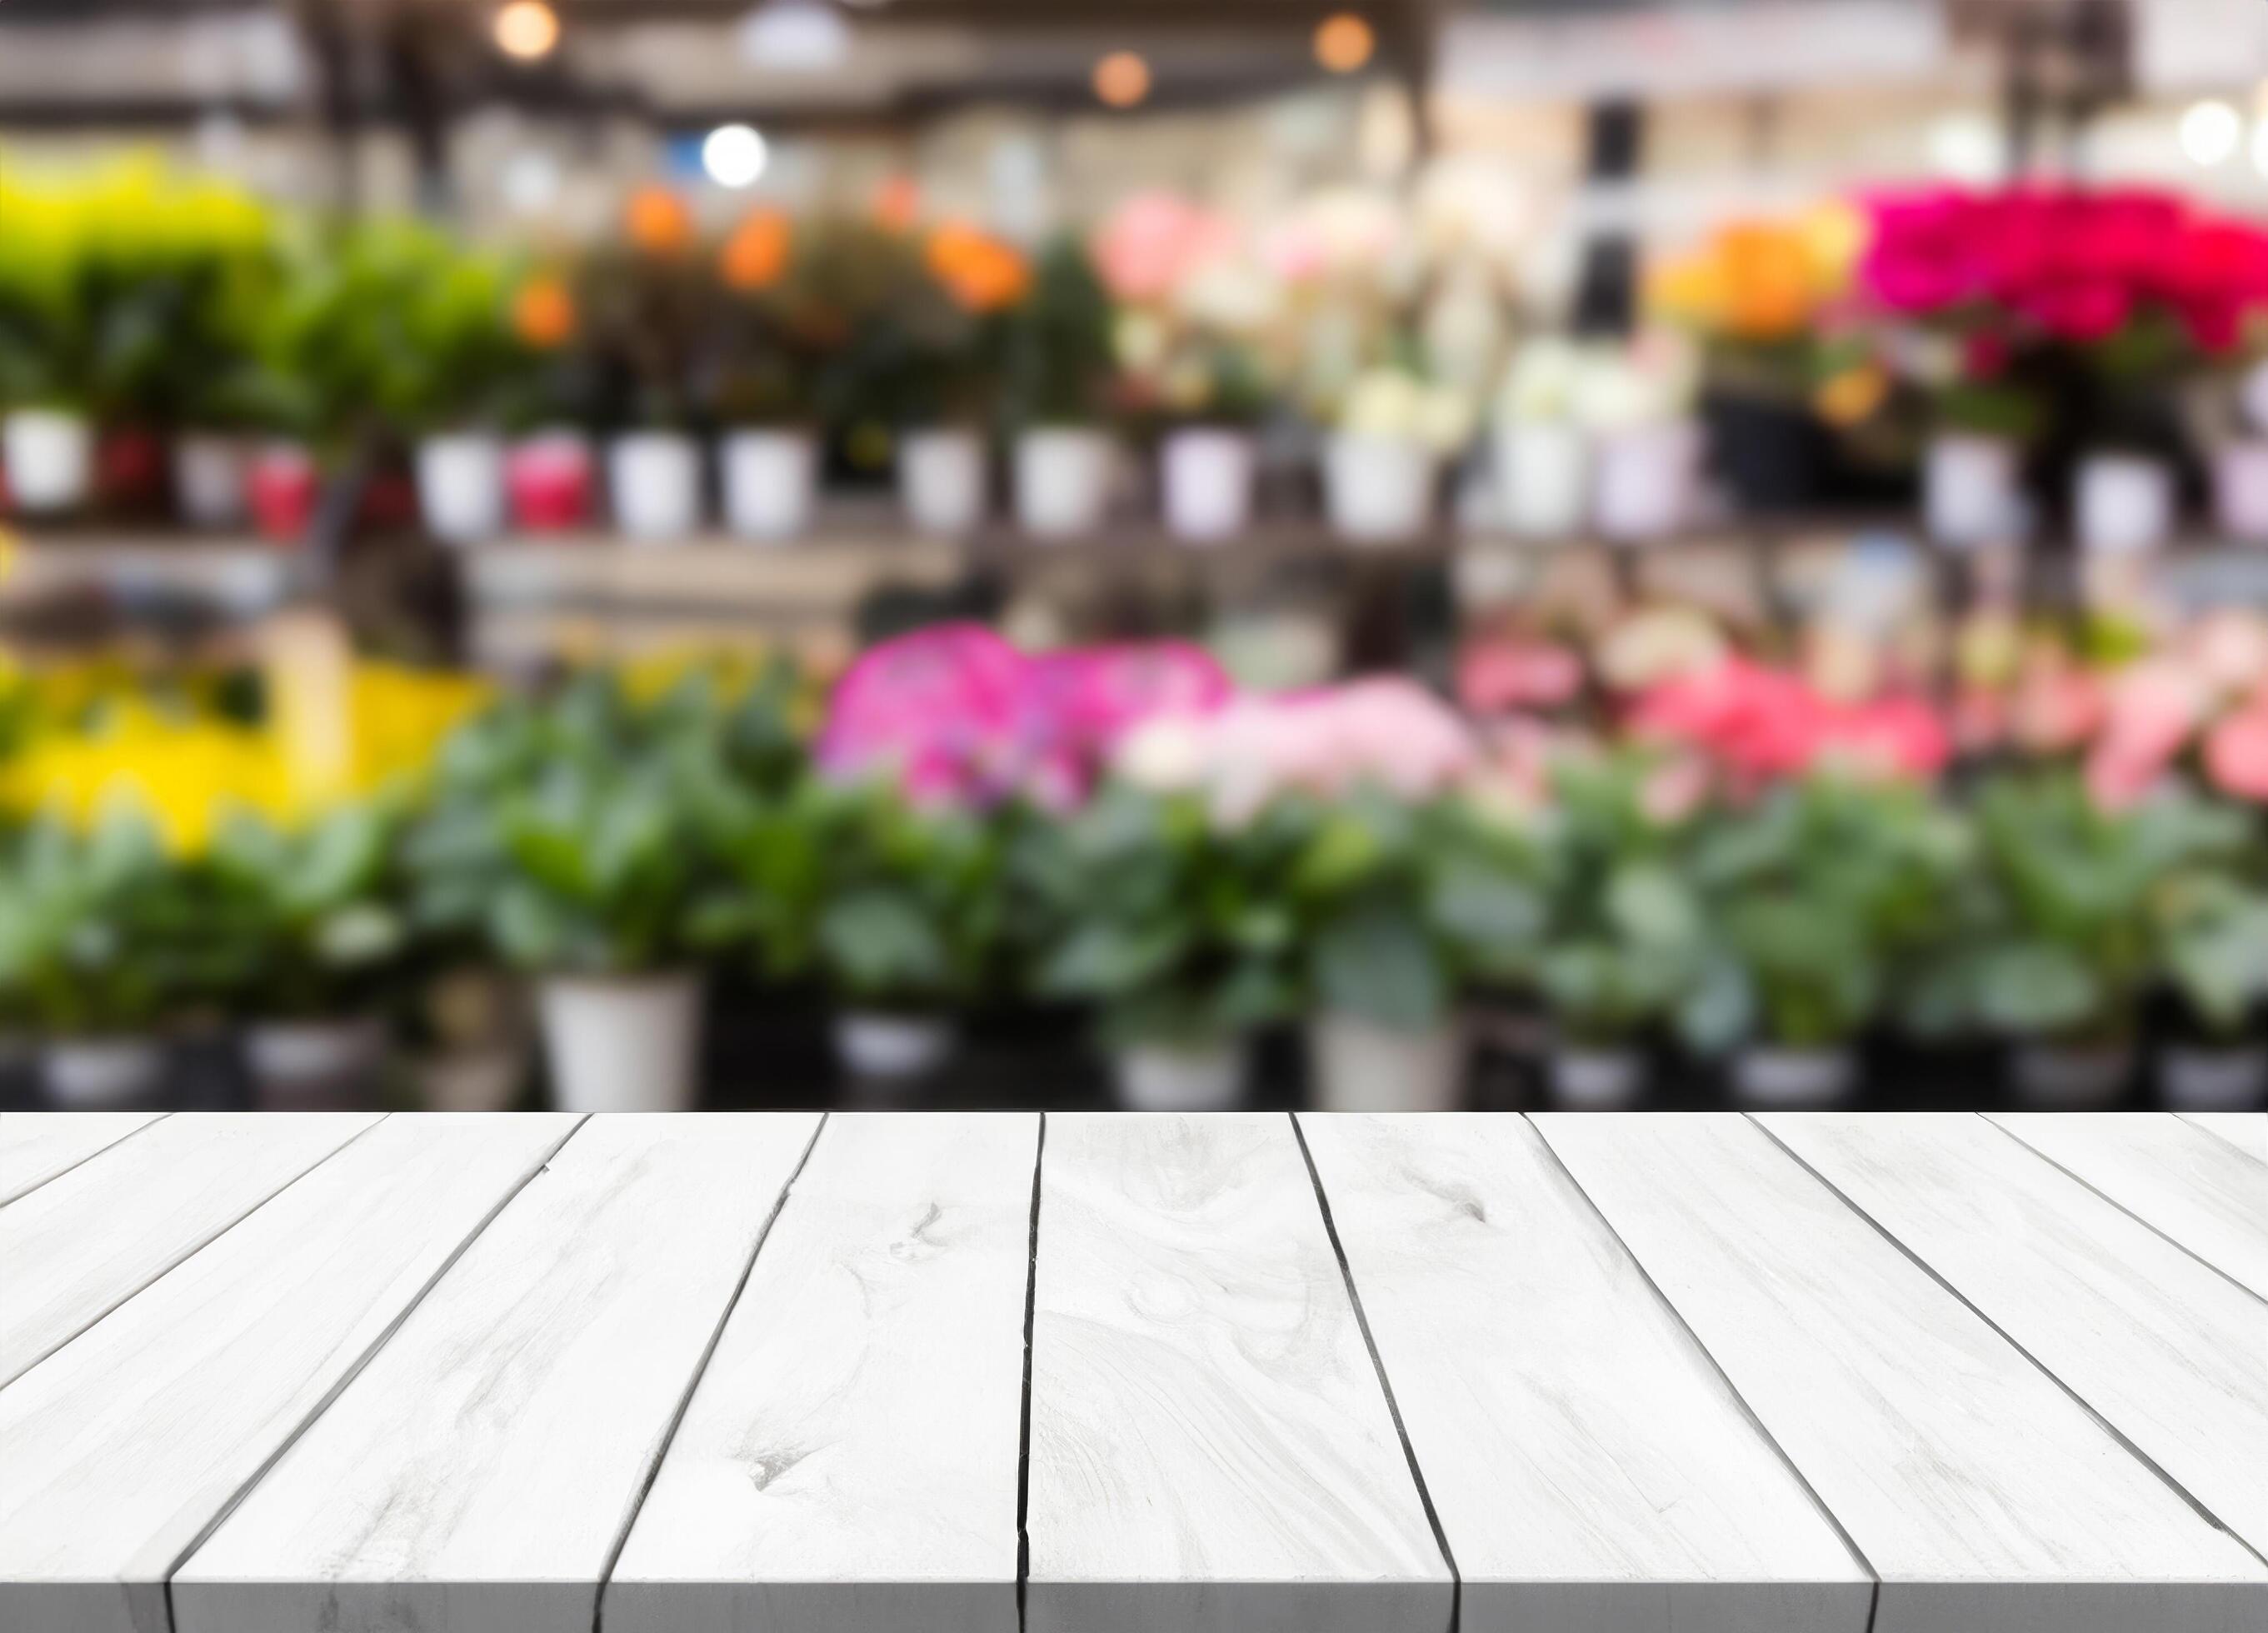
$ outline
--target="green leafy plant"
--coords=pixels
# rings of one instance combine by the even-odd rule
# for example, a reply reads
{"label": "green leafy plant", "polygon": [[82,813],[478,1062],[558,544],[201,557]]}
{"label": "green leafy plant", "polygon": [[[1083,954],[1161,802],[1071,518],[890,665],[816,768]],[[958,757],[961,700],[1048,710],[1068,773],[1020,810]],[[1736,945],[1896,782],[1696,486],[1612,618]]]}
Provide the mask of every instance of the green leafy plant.
{"label": "green leafy plant", "polygon": [[1592,1047],[1619,1047],[1638,1042],[1701,1001],[1707,949],[1704,909],[1683,863],[1694,826],[1689,811],[1650,809],[1649,789],[1668,769],[1643,756],[1620,756],[1563,764],[1556,776],[1557,797],[1543,831],[1541,852],[1547,882],[1547,918],[1531,974],[1565,1040]]}
{"label": "green leafy plant", "polygon": [[2155,892],[2153,905],[2159,975],[2178,1002],[2189,1026],[2201,1037],[2224,1043],[2239,1043],[2268,997],[2268,892],[2227,862],[2212,862],[2184,868],[2168,879]]}
{"label": "green leafy plant", "polygon": [[1082,242],[1066,237],[1050,245],[1036,261],[1030,295],[1008,313],[1003,349],[1005,414],[1015,427],[1092,424],[1106,417],[1116,366],[1111,302]]}
{"label": "green leafy plant", "polygon": [[20,1017],[55,1036],[120,1036],[145,1033],[239,986],[247,969],[245,941],[230,931],[207,871],[169,855],[154,828],[136,813],[121,809],[82,832],[55,820],[36,820],[17,838],[0,878],[0,991],[10,991]]}
{"label": "green leafy plant", "polygon": [[1028,900],[1027,932],[1034,938],[1033,985],[1041,996],[1086,1001],[1100,1008],[1105,1041],[1116,1048],[1150,1043],[1204,1047],[1296,1013],[1304,997],[1298,919],[1290,886],[1312,837],[1310,817],[1279,802],[1241,827],[1217,825],[1199,795],[1162,795],[1116,784],[1067,820],[1028,823],[1020,835],[1012,865],[1015,886]]}
{"label": "green leafy plant", "polygon": [[2226,932],[2227,898],[2203,885],[2213,869],[2238,864],[2255,841],[2249,813],[2185,791],[2162,792],[2127,810],[2104,810],[2073,775],[2044,776],[2003,775],[1982,788],[1976,801],[1992,914],[1992,925],[1948,967],[1945,980],[1960,983],[1976,1020],[1990,1029],[2021,1038],[2080,1043],[2119,1043],[2133,1036],[2142,995],[2160,969],[2185,965],[2214,1010],[2228,1001],[2215,937]]}
{"label": "green leafy plant", "polygon": [[582,318],[576,357],[587,378],[591,414],[609,430],[689,429],[699,423],[705,408],[703,360],[716,338],[718,300],[713,272],[701,256],[661,254],[626,246],[607,246],[586,255],[577,270],[575,305]]}
{"label": "green leafy plant", "polygon": [[342,805],[294,829],[247,814],[225,820],[214,835],[208,860],[226,921],[248,942],[247,980],[235,1007],[261,1019],[334,1019],[365,1013],[384,1000],[409,950],[409,929],[399,872],[401,813],[396,802],[375,801]]}
{"label": "green leafy plant", "polygon": [[1971,869],[1975,841],[1965,822],[1920,785],[1820,775],[1778,786],[1753,805],[1720,813],[1691,850],[1690,868],[1707,918],[1712,954],[1697,1001],[1687,1010],[1683,1029],[1689,1043],[1717,1050],[1753,1037],[1779,1047],[1809,1049],[1845,1046],[1895,1004],[1949,943],[1950,909]]}

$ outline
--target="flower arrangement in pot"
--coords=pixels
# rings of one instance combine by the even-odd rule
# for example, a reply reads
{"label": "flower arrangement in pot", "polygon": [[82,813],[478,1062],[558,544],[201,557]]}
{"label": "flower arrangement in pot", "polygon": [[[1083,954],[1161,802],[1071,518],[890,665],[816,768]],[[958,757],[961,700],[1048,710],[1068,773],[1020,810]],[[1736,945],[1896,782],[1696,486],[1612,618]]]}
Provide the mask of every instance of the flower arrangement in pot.
{"label": "flower arrangement in pot", "polygon": [[1082,240],[1065,236],[1047,246],[1034,267],[1029,293],[1006,314],[1002,343],[1003,413],[1014,430],[1013,482],[1018,524],[1035,539],[1057,540],[1094,533],[1106,519],[1114,483],[1118,448],[1110,429],[1116,377],[1110,298]]}
{"label": "flower arrangement in pot", "polygon": [[2258,1107],[2268,1100],[2268,1043],[2263,1042],[2260,1024],[2268,1007],[2268,897],[2257,853],[2250,858],[2220,857],[2179,871],[2158,889],[2152,903],[2157,937],[2159,973],[2178,1020],[2178,1032],[2161,1048],[2155,1064],[2162,1098],[2177,1111],[2230,1111]]}
{"label": "flower arrangement in pot", "polygon": [[256,1092],[269,1107],[285,1108],[368,1100],[384,1061],[387,1039],[386,1007],[394,996],[410,949],[405,894],[399,872],[403,803],[398,797],[347,802],[294,826],[240,811],[218,824],[207,857],[220,914],[247,950],[239,1007],[247,1016],[246,1053]]}
{"label": "flower arrangement in pot", "polygon": [[45,1038],[45,1085],[52,1102],[71,1111],[147,1104],[163,1094],[169,1026],[229,986],[237,974],[239,943],[213,932],[212,894],[196,863],[171,850],[153,821],[131,802],[112,805],[85,825],[52,814],[37,818],[16,838],[0,880],[0,989],[12,990],[20,1015]]}
{"label": "flower arrangement in pot", "polygon": [[408,849],[421,930],[436,937],[476,936],[492,954],[536,982],[555,1092],[562,1107],[580,1110],[685,1109],[696,1097],[702,982],[688,944],[693,907],[714,872],[701,820],[703,791],[721,775],[712,700],[703,688],[677,688],[653,700],[634,696],[615,675],[580,676],[551,701],[508,701],[454,735],[441,751],[427,808]]}
{"label": "flower arrangement in pot", "polygon": [[1824,1107],[1848,1105],[1860,1087],[1856,1046],[1867,1030],[1903,1004],[1907,989],[1952,943],[1952,917],[1970,869],[1974,839],[1965,821],[1919,784],[1828,769],[1774,786],[1756,804],[1721,811],[1691,848],[1690,871],[1706,919],[1710,957],[1682,1023],[1688,1043],[1710,1053],[1737,1046],[1732,1081],[1736,1100],[1749,1106]]}
{"label": "flower arrangement in pot", "polygon": [[1834,361],[1822,328],[1831,305],[1844,292],[1864,233],[1861,219],[1847,208],[1828,206],[1792,218],[1739,220],[1721,226],[1704,243],[1649,269],[1646,302],[1654,318],[1687,328],[1703,348],[1712,460],[1743,509],[1758,514],[1796,510],[1819,503],[1824,490],[1830,452],[1827,428],[1814,405]]}
{"label": "flower arrangement in pot", "polygon": [[2135,802],[2107,808],[2070,772],[2049,770],[1999,773],[1978,790],[1975,807],[1992,911],[1990,931],[1959,951],[1962,984],[1982,1022],[2014,1043],[2014,1089],[2029,1103],[2049,1109],[2102,1106],[2125,1095],[2134,1078],[2142,1001],[2156,973],[2162,911],[2180,924],[2179,898],[2161,901],[2172,882],[2215,863],[2245,857],[2255,839],[2248,813],[2175,786],[2161,786]]}
{"label": "flower arrangement in pot", "polygon": [[[2176,524],[2176,389],[2211,360],[2232,354],[2268,301],[2268,237],[2253,224],[2206,214],[2171,194],[2024,185],[1986,195],[1947,190],[1872,200],[1873,240],[1861,270],[1864,289],[1893,326],[1884,349],[1894,366],[1943,393],[1945,404],[1972,423],[2013,430],[2037,416],[2041,452],[2051,476],[2069,479],[2074,534],[2088,551],[2124,555],[2162,545]],[[1974,445],[1948,452],[1946,471],[1932,470],[1933,511],[1970,544],[1996,519],[2000,538],[2013,526],[1949,491],[1957,468],[1996,468],[2010,462],[2005,452],[1988,461]]]}
{"label": "flower arrangement in pot", "polygon": [[850,447],[889,446],[895,451],[899,495],[909,524],[923,534],[953,538],[974,532],[986,514],[990,430],[1001,412],[1001,374],[1009,316],[1032,291],[1033,268],[1020,248],[959,220],[893,229],[887,220],[875,243],[873,274],[887,283],[861,313],[830,373],[839,433]]}
{"label": "flower arrangement in pot", "polygon": [[1257,466],[1256,430],[1276,403],[1278,358],[1271,341],[1283,311],[1282,291],[1234,221],[1173,193],[1145,192],[1130,197],[1101,224],[1093,239],[1094,260],[1117,309],[1114,335],[1126,407],[1158,439],[1162,508],[1168,532],[1199,544],[1233,537],[1250,525]]}
{"label": "flower arrangement in pot", "polygon": [[605,461],[615,520],[634,544],[681,543],[698,529],[703,517],[703,452],[695,434],[701,420],[701,364],[716,341],[718,302],[714,269],[703,255],[690,209],[676,193],[652,186],[635,192],[626,206],[620,239],[600,246],[579,261],[571,303],[580,322],[578,352],[591,376],[594,414],[609,432]]}
{"label": "flower arrangement in pot", "polygon": [[393,421],[416,436],[415,476],[425,526],[435,537],[453,545],[478,544],[503,532],[507,516],[504,433],[509,421],[525,408],[537,359],[514,316],[520,274],[497,254],[466,251],[438,235],[405,236],[402,253],[423,265],[413,269],[397,315],[407,365],[389,409]]}

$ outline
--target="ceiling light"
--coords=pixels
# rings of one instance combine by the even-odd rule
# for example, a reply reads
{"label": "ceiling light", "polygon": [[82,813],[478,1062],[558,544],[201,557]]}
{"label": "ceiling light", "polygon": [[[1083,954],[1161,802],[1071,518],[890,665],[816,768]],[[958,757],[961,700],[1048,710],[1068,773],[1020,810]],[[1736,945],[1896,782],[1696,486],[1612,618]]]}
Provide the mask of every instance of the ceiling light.
{"label": "ceiling light", "polygon": [[2180,121],[2179,137],[2184,154],[2199,166],[2214,166],[2225,162],[2237,151],[2243,136],[2243,121],[2235,107],[2223,101],[2203,101],[2191,106]]}
{"label": "ceiling light", "polygon": [[1354,73],[1367,65],[1374,55],[1376,39],[1373,28],[1365,18],[1352,13],[1339,13],[1327,18],[1315,28],[1313,48],[1317,61],[1326,70],[1338,74]]}
{"label": "ceiling light", "polygon": [[726,188],[741,189],[754,185],[762,175],[769,159],[768,143],[759,131],[746,124],[727,124],[711,130],[702,145],[702,164],[711,180]]}
{"label": "ceiling light", "polygon": [[823,0],[770,0],[747,14],[740,29],[740,47],[743,56],[752,66],[785,72],[819,72],[836,68],[848,59],[852,46],[850,25],[836,9]]}
{"label": "ceiling light", "polygon": [[549,55],[557,45],[561,26],[556,13],[542,0],[512,0],[496,14],[491,33],[497,48],[507,55],[524,62],[533,62]]}
{"label": "ceiling light", "polygon": [[1130,108],[1143,102],[1150,93],[1152,75],[1145,60],[1139,54],[1126,49],[1106,54],[1095,65],[1093,76],[1094,92],[1101,101],[1114,108]]}

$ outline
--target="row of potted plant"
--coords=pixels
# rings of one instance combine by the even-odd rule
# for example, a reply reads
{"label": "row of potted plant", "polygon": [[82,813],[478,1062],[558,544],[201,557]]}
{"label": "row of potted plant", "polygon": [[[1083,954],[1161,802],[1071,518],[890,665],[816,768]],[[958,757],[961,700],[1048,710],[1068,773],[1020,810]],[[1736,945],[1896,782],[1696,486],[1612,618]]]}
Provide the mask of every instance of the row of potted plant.
{"label": "row of potted plant", "polygon": [[1434,526],[1451,467],[1485,467],[1498,522],[1525,536],[1652,540],[1687,524],[1711,468],[1748,509],[1800,508],[1835,492],[1889,494],[1919,460],[1931,531],[1951,546],[2010,541],[2066,505],[2090,549],[2143,550],[2173,534],[2188,450],[2209,454],[2226,531],[2262,537],[2268,512],[2268,233],[2163,195],[2022,187],[1993,195],[1885,195],[1781,221],[1740,221],[1653,267],[1646,305],[1654,326],[1633,339],[1513,338],[1515,273],[1500,250],[1369,193],[1322,193],[1280,217],[1250,223],[1167,193],[1144,194],[1035,253],[960,222],[924,222],[903,188],[865,214],[754,211],[713,232],[666,189],[635,193],[614,235],[570,255],[477,253],[409,223],[328,227],[276,214],[237,194],[140,164],[83,181],[0,188],[0,229],[37,248],[0,269],[0,402],[13,502],[32,512],[69,508],[106,472],[128,484],[157,471],[151,431],[174,436],[174,491],[191,519],[304,533],[322,472],[404,441],[429,528],[456,541],[586,521],[602,487],[626,535],[655,542],[692,536],[714,506],[732,533],[774,541],[806,533],[825,470],[895,471],[911,524],[946,535],[983,525],[996,445],[1005,446],[1013,516],[1035,538],[1092,533],[1113,511],[1129,442],[1155,445],[1159,508],[1171,533],[1200,542],[1248,530],[1263,470],[1314,461],[1334,529],[1353,541],[1403,541]]}
{"label": "row of potted plant", "polygon": [[800,680],[784,670],[733,688],[699,674],[656,691],[595,674],[548,700],[507,700],[448,735],[425,774],[287,822],[239,810],[158,825],[119,780],[94,804],[54,805],[12,836],[0,881],[0,1020],[52,1038],[51,1087],[80,1104],[146,1085],[156,1029],[197,1011],[254,1019],[254,1065],[277,1085],[323,1082],[365,1058],[388,993],[439,971],[504,967],[538,986],[556,1092],[570,1106],[687,1105],[695,1094],[702,970],[729,962],[776,986],[829,995],[845,1062],[865,1078],[918,1078],[952,1050],[957,1016],[1008,996],[1091,1008],[1130,1106],[1233,1105],[1255,1032],[1308,1019],[1320,1098],[1333,1107],[1447,1107],[1462,1093],[1463,1008],[1478,996],[1527,1004],[1550,1023],[1554,1092],[1568,1104],[1630,1104],[1664,1040],[1727,1065],[1734,1093],[1749,1104],[1836,1104],[1857,1092],[1857,1046],[1874,1035],[2014,1050],[2014,1085],[2038,1105],[2106,1104],[2132,1081],[2146,1005],[2176,1018],[2159,1074],[2178,1104],[2250,1105],[2268,1091],[2260,1021],[2268,990],[2268,665],[2187,674],[2169,707],[2170,668],[2142,672],[2085,754],[1984,767],[1943,786],[1951,735],[1915,700],[1836,704],[1791,676],[1734,659],[1647,686],[1614,744],[1525,722],[1484,732],[1409,682],[1375,680],[1296,696],[1239,695],[1201,651],[1171,644],[1027,657],[980,629],[947,627],[876,648],[843,676],[814,739]]}

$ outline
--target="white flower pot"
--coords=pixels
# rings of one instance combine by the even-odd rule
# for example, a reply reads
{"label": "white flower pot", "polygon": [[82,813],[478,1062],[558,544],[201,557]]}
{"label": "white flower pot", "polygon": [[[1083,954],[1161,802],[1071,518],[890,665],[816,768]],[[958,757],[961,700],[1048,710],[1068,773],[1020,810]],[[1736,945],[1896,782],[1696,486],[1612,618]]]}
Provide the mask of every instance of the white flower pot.
{"label": "white flower pot", "polygon": [[1020,528],[1037,539],[1065,539],[1093,533],[1101,526],[1108,508],[1116,454],[1115,445],[1105,432],[1084,428],[1040,428],[1023,432],[1016,442],[1014,462],[1016,508]]}
{"label": "white flower pot", "polygon": [[2216,452],[2213,467],[2217,526],[2228,541],[2268,544],[2268,437],[2226,445]]}
{"label": "white flower pot", "polygon": [[245,1036],[246,1059],[260,1103],[267,1108],[351,1104],[372,1098],[387,1045],[384,1025],[372,1017],[358,1017],[325,1021],[261,1023],[248,1027]]}
{"label": "white flower pot", "polygon": [[56,1040],[48,1044],[44,1057],[44,1077],[49,1100],[64,1110],[98,1110],[144,1105],[155,1100],[164,1085],[167,1060],[165,1044],[153,1037]]}
{"label": "white flower pot", "polygon": [[766,542],[796,539],[808,532],[814,507],[818,453],[813,438],[801,430],[749,429],[727,433],[720,445],[725,519],[731,532],[738,537]]}
{"label": "white flower pot", "polygon": [[2014,542],[2024,528],[2024,506],[2021,490],[2019,450],[2007,439],[1974,434],[1946,433],[1934,438],[1928,446],[1924,472],[1925,512],[1929,535],[1940,545],[1957,551]]}
{"label": "white flower pot", "polygon": [[1645,1054],[1638,1049],[1563,1048],[1552,1053],[1549,1062],[1549,1087],[1553,1104],[1568,1110],[1616,1111],[1632,1109],[1643,1100],[1650,1086],[1650,1064]]}
{"label": "white flower pot", "polygon": [[900,1082],[928,1076],[941,1068],[954,1055],[958,1041],[955,1025],[948,1018],[871,1011],[843,1011],[836,1017],[832,1033],[838,1063],[853,1078],[877,1082]]}
{"label": "white flower pot", "polygon": [[619,435],[608,445],[608,480],[615,518],[619,527],[635,543],[660,544],[683,541],[698,531],[702,515],[700,447],[690,436],[669,431],[643,431]]}
{"label": "white flower pot", "polygon": [[2043,1110],[2091,1110],[2112,1106],[2124,1097],[2132,1076],[2134,1059],[2132,1050],[2124,1047],[2075,1048],[2035,1044],[2019,1048],[2012,1063],[2012,1078],[2016,1097],[2025,1107]]}
{"label": "white flower pot", "polygon": [[1323,473],[1327,515],[1332,531],[1343,540],[1358,544],[1395,543],[1419,537],[1429,529],[1433,514],[1438,461],[1431,450],[1415,439],[1361,436],[1341,432],[1329,438],[1324,448]]}
{"label": "white flower pot", "polygon": [[1352,1016],[1328,1012],[1313,1019],[1307,1029],[1314,1104],[1329,1112],[1422,1112],[1457,1110],[1463,1100],[1468,1041],[1462,1026],[1448,1022],[1418,1033],[1390,1028]]}
{"label": "white flower pot", "polygon": [[1517,537],[1544,540],[1564,540],[1574,538],[1583,528],[1590,491],[1591,461],[1588,443],[1580,428],[1565,423],[1510,421],[1498,424],[1493,438],[1493,469],[1501,524]]}
{"label": "white flower pot", "polygon": [[2176,521],[2175,473],[2166,461],[2143,456],[2098,454],[2083,460],[2076,478],[2075,530],[2083,552],[2089,555],[2133,555],[2152,553],[2171,541]]}
{"label": "white flower pot", "polygon": [[45,409],[17,409],[0,420],[0,465],[4,465],[11,502],[22,511],[33,514],[66,511],[85,503],[92,492],[95,443],[91,424],[84,416],[66,411]]}
{"label": "white flower pot", "polygon": [[1596,469],[1594,518],[1600,534],[1609,541],[1633,545],[1671,538],[1685,527],[1690,517],[1704,441],[1700,428],[1688,420],[1634,427],[1603,435],[1595,445]]}
{"label": "white flower pot", "polygon": [[1742,1051],[1733,1063],[1732,1092],[1736,1105],[1759,1109],[1830,1109],[1848,1106],[1855,1099],[1859,1084],[1858,1061],[1848,1049],[1800,1049],[1756,1048]]}
{"label": "white flower pot", "polygon": [[504,531],[505,518],[504,452],[501,440],[491,432],[468,431],[429,437],[419,442],[416,452],[416,478],[421,509],[427,529],[438,540],[450,544],[473,544],[492,539]]}
{"label": "white flower pot", "polygon": [[486,1113],[509,1110],[518,1102],[526,1077],[526,1061],[523,1048],[516,1044],[490,1048],[456,1051],[424,1061],[416,1068],[416,1082],[420,1102],[430,1111],[454,1113]]}
{"label": "white flower pot", "polygon": [[1166,437],[1160,449],[1162,511],[1168,531],[1178,539],[1202,544],[1224,541],[1248,530],[1251,522],[1257,460],[1256,441],[1247,432],[1219,428],[1198,427],[1174,430]]}
{"label": "white flower pot", "polygon": [[901,498],[909,526],[917,533],[938,537],[958,537],[974,532],[983,522],[986,507],[986,452],[983,440],[974,430],[947,428],[909,431],[899,439],[897,473]]}
{"label": "white flower pot", "polygon": [[179,519],[193,527],[215,529],[239,526],[247,516],[247,480],[251,451],[245,439],[220,434],[189,432],[176,437],[172,448],[173,489]]}
{"label": "white flower pot", "polygon": [[1114,1063],[1120,1103],[1128,1110],[1145,1112],[1197,1112],[1236,1109],[1245,1102],[1247,1085],[1246,1050],[1241,1039],[1210,1047],[1182,1048],[1156,1043],[1120,1049]]}
{"label": "white flower pot", "polygon": [[2256,1109],[2268,1102],[2268,1047],[2219,1048],[2177,1047],[2165,1049],[2159,1057],[2159,1081],[2165,1103],[2176,1111],[2221,1112]]}
{"label": "white flower pot", "polygon": [[700,978],[688,973],[620,978],[556,976],[544,980],[540,992],[542,1024],[556,1104],[563,1110],[583,1112],[688,1110],[696,1101],[702,994]]}

